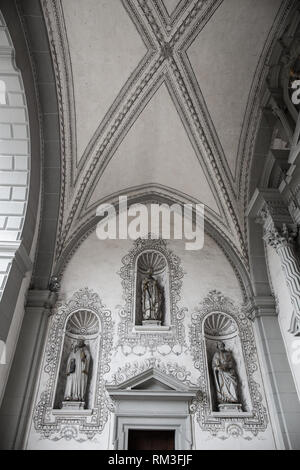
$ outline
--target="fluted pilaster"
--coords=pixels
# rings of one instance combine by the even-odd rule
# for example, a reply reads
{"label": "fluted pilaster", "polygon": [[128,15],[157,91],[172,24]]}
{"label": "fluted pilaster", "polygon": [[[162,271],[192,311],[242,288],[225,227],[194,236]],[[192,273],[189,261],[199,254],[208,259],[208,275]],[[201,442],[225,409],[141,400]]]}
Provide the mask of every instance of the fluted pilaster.
{"label": "fluted pilaster", "polygon": [[279,256],[282,268],[288,287],[293,307],[293,313],[289,330],[289,332],[297,336],[300,335],[300,263],[295,248],[295,243],[297,239],[299,231],[297,226],[294,224],[275,224],[269,211],[265,207],[262,212],[261,217],[264,223],[264,239],[268,245],[275,249]]}

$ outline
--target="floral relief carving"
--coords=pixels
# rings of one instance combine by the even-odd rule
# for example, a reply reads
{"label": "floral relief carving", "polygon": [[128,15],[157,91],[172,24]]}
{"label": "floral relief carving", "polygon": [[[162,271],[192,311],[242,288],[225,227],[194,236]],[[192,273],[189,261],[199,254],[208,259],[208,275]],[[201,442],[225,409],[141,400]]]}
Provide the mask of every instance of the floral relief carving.
{"label": "floral relief carving", "polygon": [[[113,324],[110,311],[104,306],[98,294],[88,289],[84,288],[75,293],[69,302],[58,304],[52,317],[50,327],[43,364],[42,374],[43,380],[46,376],[45,386],[40,394],[38,402],[34,410],[33,418],[35,430],[45,438],[56,441],[62,439],[74,439],[78,442],[94,438],[96,434],[101,433],[106,423],[111,407],[110,399],[106,393],[104,377],[110,370],[110,359],[113,341]],[[80,412],[75,411],[67,415],[61,410],[54,410],[54,405],[65,333],[67,322],[72,314],[83,311],[90,312],[96,316],[100,323],[100,338],[98,350],[98,357],[95,357],[95,363],[96,385],[91,409]]]}
{"label": "floral relief carving", "polygon": [[135,376],[152,368],[154,368],[158,370],[164,374],[184,383],[189,386],[197,386],[196,381],[192,377],[192,373],[184,366],[177,363],[169,362],[166,363],[154,357],[147,359],[143,362],[134,361],[133,363],[126,363],[123,367],[119,367],[113,375],[108,383],[114,385],[118,385]]}
{"label": "floral relief carving", "polygon": [[[119,337],[117,345],[125,355],[134,354],[140,356],[144,355],[147,351],[160,353],[162,355],[167,355],[172,352],[178,355],[182,353],[185,345],[185,331],[183,322],[187,308],[180,308],[178,304],[180,300],[182,281],[184,274],[179,257],[172,252],[167,246],[166,242],[161,239],[151,239],[150,236],[146,239],[139,239],[135,241],[132,249],[122,260],[122,266],[119,274],[122,280],[122,284],[124,293],[125,305],[119,307],[120,322],[118,326],[118,335]],[[155,331],[139,332],[134,330],[135,322],[135,313],[134,308],[136,296],[136,283],[135,279],[136,261],[139,255],[145,251],[152,251],[162,254],[166,260],[168,266],[169,278],[169,284],[168,288],[170,311],[170,327],[169,331]]]}
{"label": "floral relief carving", "polygon": [[[266,430],[268,425],[268,418],[266,409],[262,402],[263,398],[259,389],[260,385],[255,380],[254,375],[258,371],[257,354],[251,322],[243,311],[239,311],[233,302],[218,291],[214,290],[209,293],[192,315],[192,323],[190,329],[191,353],[194,360],[194,366],[199,372],[200,389],[198,395],[193,401],[190,409],[195,415],[196,419],[202,430],[208,431],[214,436],[219,437],[225,433],[229,432],[228,423],[233,424],[230,428],[230,433],[233,437],[240,433],[239,429],[255,435]],[[229,316],[236,323],[240,340],[245,368],[246,378],[249,390],[249,394],[251,401],[251,405],[246,412],[237,414],[230,416],[218,416],[218,413],[212,412],[210,383],[206,351],[206,343],[204,327],[205,321],[209,315],[213,315],[218,312]]]}

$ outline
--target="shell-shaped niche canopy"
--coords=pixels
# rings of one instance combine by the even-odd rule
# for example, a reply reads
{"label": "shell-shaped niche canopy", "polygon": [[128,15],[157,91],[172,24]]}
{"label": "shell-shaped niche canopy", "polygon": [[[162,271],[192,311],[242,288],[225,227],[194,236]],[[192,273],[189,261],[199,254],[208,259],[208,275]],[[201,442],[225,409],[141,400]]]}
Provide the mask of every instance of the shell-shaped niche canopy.
{"label": "shell-shaped niche canopy", "polygon": [[213,313],[206,318],[204,325],[204,331],[205,335],[212,337],[223,337],[237,333],[237,328],[236,324],[234,320],[228,316],[222,313]]}
{"label": "shell-shaped niche canopy", "polygon": [[72,335],[81,336],[88,336],[97,335],[99,331],[99,322],[96,316],[93,312],[86,310],[80,310],[73,313],[69,319],[66,328],[66,332]]}
{"label": "shell-shaped niche canopy", "polygon": [[158,275],[162,273],[166,268],[166,261],[163,255],[157,251],[149,250],[150,251],[145,251],[139,256],[137,265],[138,269],[141,273],[145,274],[151,270],[154,275]]}

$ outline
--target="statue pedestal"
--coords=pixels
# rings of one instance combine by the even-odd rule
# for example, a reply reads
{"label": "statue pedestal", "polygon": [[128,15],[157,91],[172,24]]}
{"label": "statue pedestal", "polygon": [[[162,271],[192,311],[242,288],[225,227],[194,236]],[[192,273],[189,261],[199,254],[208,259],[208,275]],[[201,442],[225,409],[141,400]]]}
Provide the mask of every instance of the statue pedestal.
{"label": "statue pedestal", "polygon": [[223,404],[219,404],[218,406],[219,412],[223,413],[227,413],[229,414],[242,412],[242,405],[240,404],[225,403]]}
{"label": "statue pedestal", "polygon": [[155,320],[143,320],[142,323],[143,326],[152,327],[162,326],[161,325],[161,321]]}
{"label": "statue pedestal", "polygon": [[85,404],[85,402],[77,401],[73,401],[69,400],[71,401],[63,401],[62,404],[62,409],[65,410],[84,410]]}

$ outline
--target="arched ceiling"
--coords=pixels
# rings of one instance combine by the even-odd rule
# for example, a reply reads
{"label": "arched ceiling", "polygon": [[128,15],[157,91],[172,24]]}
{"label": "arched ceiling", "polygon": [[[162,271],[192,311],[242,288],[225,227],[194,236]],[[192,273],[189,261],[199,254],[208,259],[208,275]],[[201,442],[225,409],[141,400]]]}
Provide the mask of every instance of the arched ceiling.
{"label": "arched ceiling", "polygon": [[50,41],[56,73],[61,117],[62,150],[65,170],[58,248],[58,257],[66,244],[95,213],[95,208],[100,202],[139,188],[155,188],[155,195],[161,188],[188,201],[205,203],[212,222],[229,239],[246,262],[245,234],[243,224],[243,202],[247,163],[255,127],[255,98],[268,55],[276,38],[276,34],[290,2],[286,0],[107,0],[44,0],[42,4]]}
{"label": "arched ceiling", "polygon": [[188,56],[197,81],[218,138],[233,176],[235,176],[241,132],[251,87],[260,56],[282,0],[225,0],[208,23],[198,35],[188,50]]}

